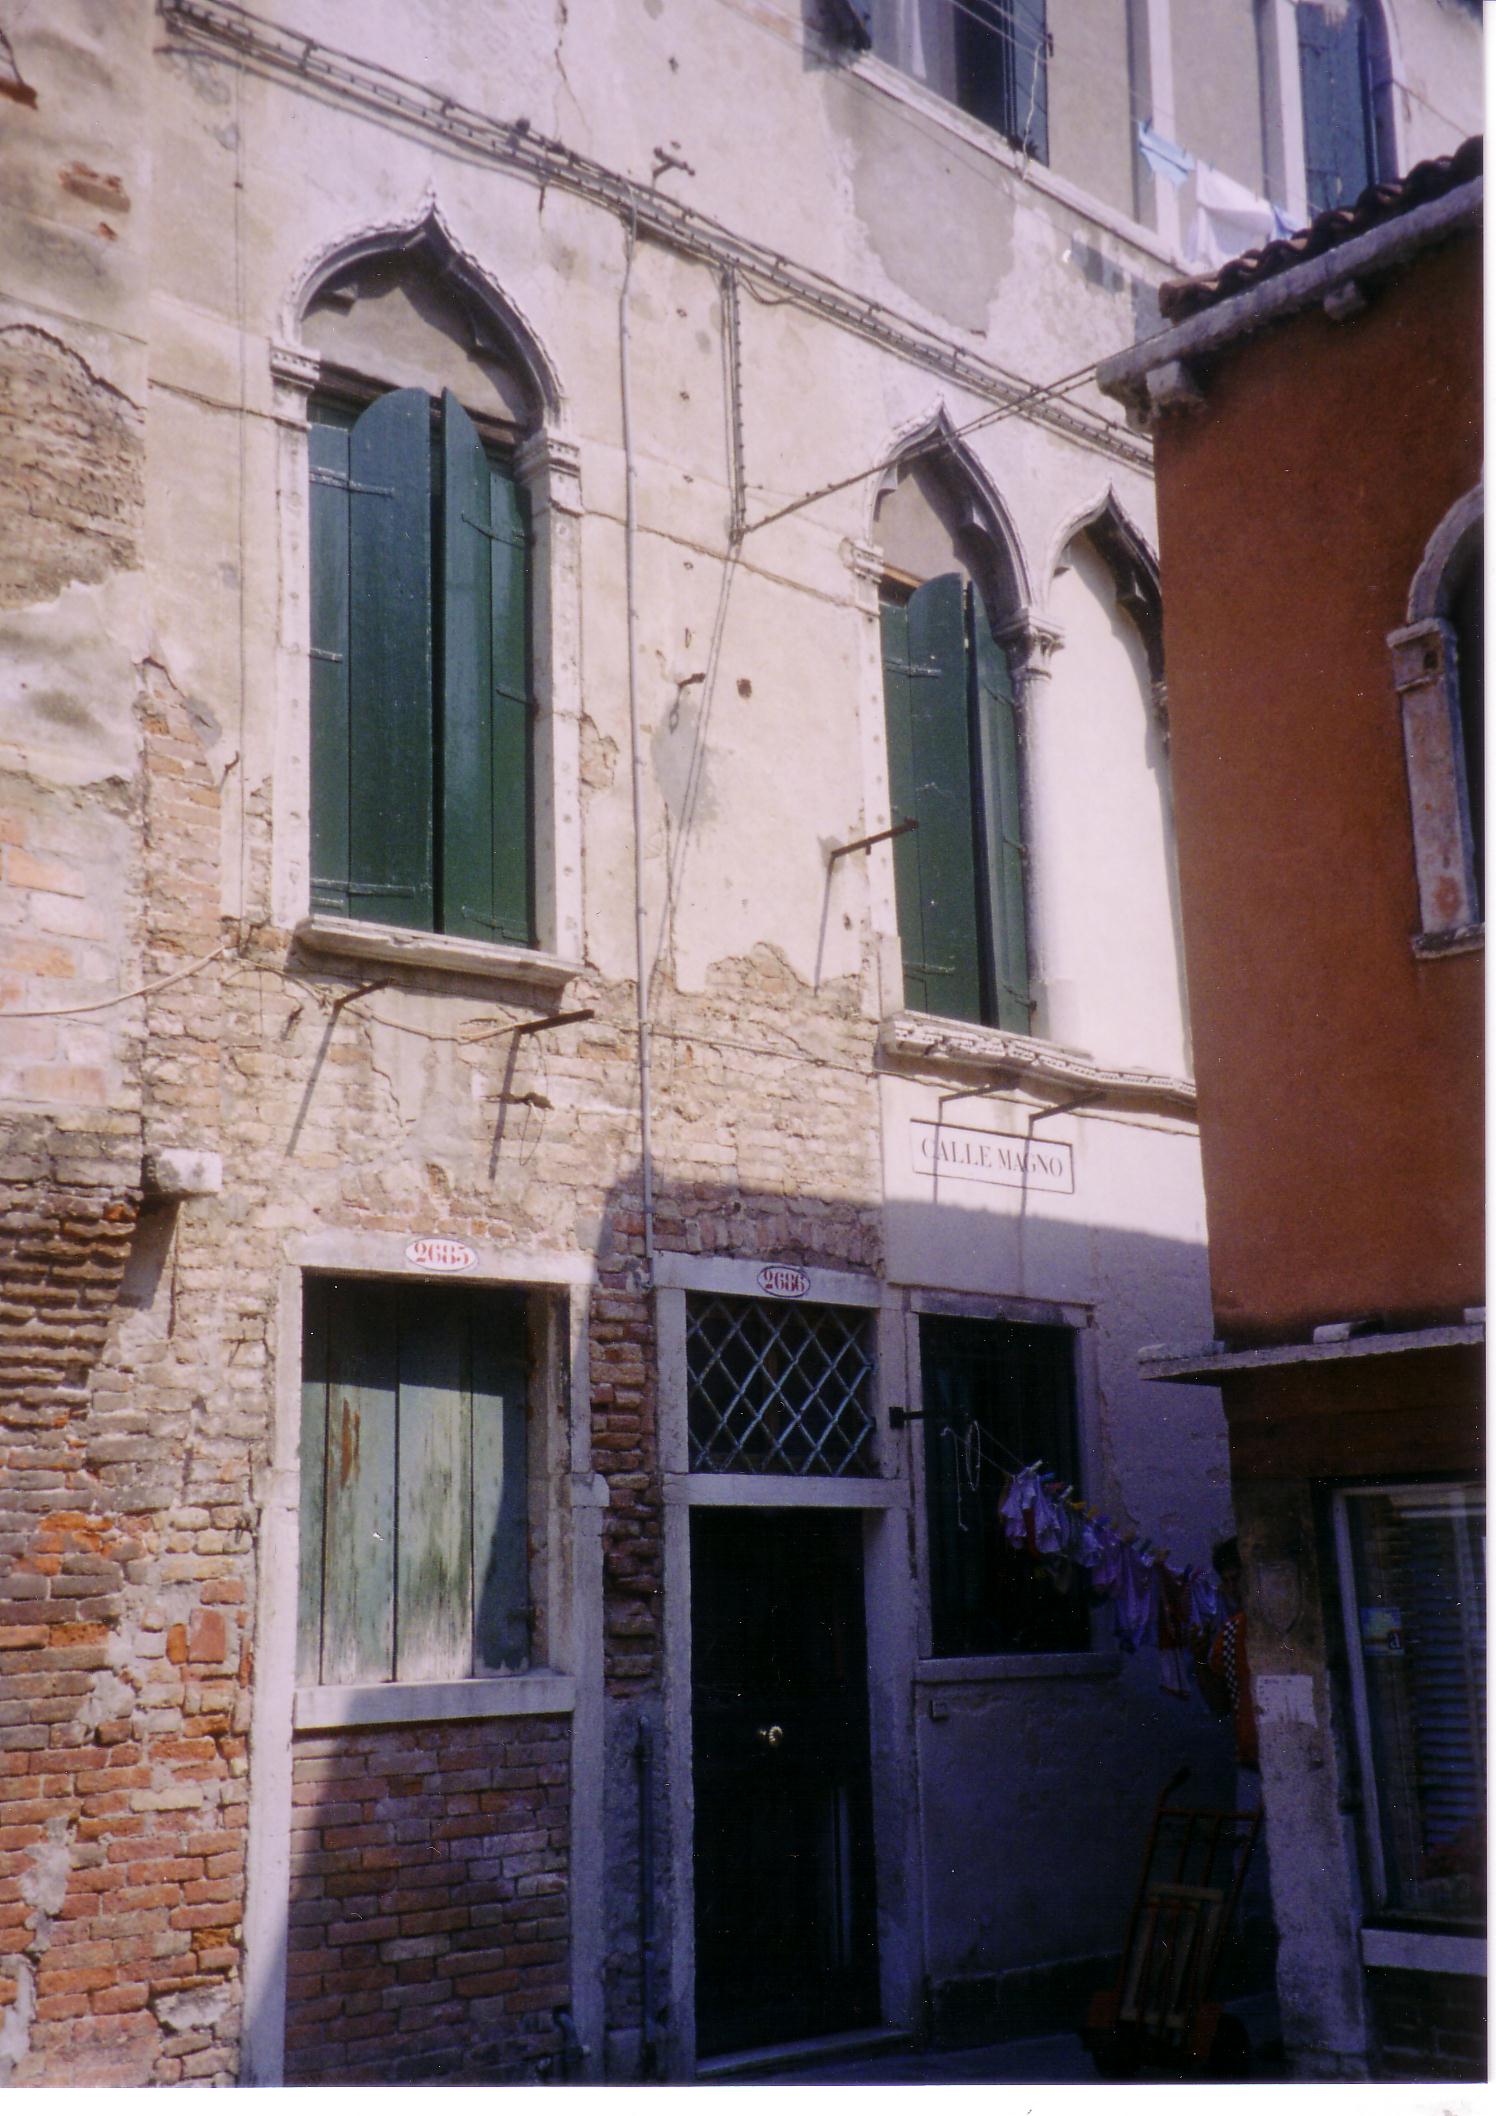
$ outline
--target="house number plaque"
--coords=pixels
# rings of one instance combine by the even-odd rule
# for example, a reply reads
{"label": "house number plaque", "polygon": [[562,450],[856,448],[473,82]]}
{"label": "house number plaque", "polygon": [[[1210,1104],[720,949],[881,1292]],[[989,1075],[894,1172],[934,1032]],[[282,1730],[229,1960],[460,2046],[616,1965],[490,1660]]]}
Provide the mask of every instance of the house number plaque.
{"label": "house number plaque", "polygon": [[407,1244],[404,1253],[406,1263],[421,1270],[443,1273],[459,1273],[471,1270],[477,1261],[476,1252],[465,1243],[444,1238],[427,1236],[416,1238]]}

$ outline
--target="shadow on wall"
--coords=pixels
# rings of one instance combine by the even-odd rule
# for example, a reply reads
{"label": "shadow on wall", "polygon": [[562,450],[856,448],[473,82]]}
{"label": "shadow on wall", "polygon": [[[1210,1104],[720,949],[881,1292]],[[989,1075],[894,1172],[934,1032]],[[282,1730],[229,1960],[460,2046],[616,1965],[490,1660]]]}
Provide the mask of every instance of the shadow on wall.
{"label": "shadow on wall", "polygon": [[[287,2081],[510,2083],[574,2076],[565,2015],[573,2010],[572,1722],[540,1716],[302,1733],[294,1742],[286,2061]],[[1193,1797],[1232,1805],[1236,1792],[1226,1731],[1198,1702],[1161,1695],[1157,1654],[1112,1655],[1108,1611],[1092,1616],[1094,1666],[1035,1680],[942,1680],[938,1660],[903,1668],[915,1680],[912,1767],[917,1772],[929,1980],[950,1993],[944,2016],[1019,2034],[1053,2024],[1045,1994],[1078,1989],[1120,1949],[1149,1817],[1160,1787],[1182,1761],[1194,1766]],[[870,1204],[852,1182],[840,1197],[660,1173],[654,1186],[657,1252],[883,1275],[887,1248],[906,1282],[925,1256],[929,1283],[1019,1302],[1052,1334],[1086,1312],[1076,1343],[1084,1489],[1118,1522],[1171,1547],[1176,1562],[1202,1561],[1229,1524],[1225,1432],[1213,1391],[1170,1390],[1136,1380],[1136,1348],[1206,1314],[1203,1252],[1194,1245],[1046,1217],[1051,1202],[1030,1196],[1021,1215],[910,1201]],[[592,1326],[590,1424],[592,1464],[610,1483],[604,1526],[604,1608],[581,1609],[578,1622],[609,1646],[606,1753],[616,1766],[643,1710],[658,1724],[664,1670],[663,1520],[654,1303],[639,1289],[644,1242],[638,1177],[612,1186],[601,1223]],[[655,1902],[645,1918],[634,1795],[608,1801],[602,1974],[609,2050],[668,2040],[668,2020],[641,2021],[641,1968],[652,1922],[654,2003],[669,1987],[671,1847],[687,1818],[666,1813],[663,1769],[655,1778]],[[731,1339],[742,1296],[687,1295],[689,1359],[718,1343],[716,1423],[740,1383],[766,1404],[796,1361],[849,1370],[834,1320],[789,1338]],[[913,1401],[922,1322],[904,1302],[905,1322],[865,1339],[870,1356],[896,1360],[882,1393],[895,1403]],[[930,1651],[922,1575],[928,1545],[896,1535],[923,1654]],[[882,1473],[911,1474],[929,1427],[884,1435]],[[868,1688],[889,1685],[874,1631]],[[806,1308],[783,1297],[764,1303],[769,1322]]]}

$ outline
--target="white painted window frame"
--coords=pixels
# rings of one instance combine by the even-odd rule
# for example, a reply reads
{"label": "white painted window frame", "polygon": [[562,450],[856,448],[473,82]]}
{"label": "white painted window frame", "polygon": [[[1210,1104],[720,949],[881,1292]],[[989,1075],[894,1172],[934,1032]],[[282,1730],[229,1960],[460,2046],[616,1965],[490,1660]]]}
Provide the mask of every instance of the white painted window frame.
{"label": "white painted window frame", "polygon": [[[1348,1506],[1355,1499],[1415,1492],[1432,1498],[1442,1491],[1462,1493],[1467,1485],[1459,1480],[1426,1484],[1406,1480],[1341,1487],[1332,1493],[1332,1516],[1341,1614],[1350,1682],[1352,1727],[1357,1753],[1364,1814],[1364,1850],[1366,1866],[1377,1906],[1386,1900],[1387,1880],[1370,1713],[1359,1621],[1359,1606]],[[1379,1924],[1379,1908],[1362,1921],[1362,1958],[1366,1965],[1483,1975],[1486,1944],[1484,1934],[1453,1935],[1422,1931],[1412,1926]]]}

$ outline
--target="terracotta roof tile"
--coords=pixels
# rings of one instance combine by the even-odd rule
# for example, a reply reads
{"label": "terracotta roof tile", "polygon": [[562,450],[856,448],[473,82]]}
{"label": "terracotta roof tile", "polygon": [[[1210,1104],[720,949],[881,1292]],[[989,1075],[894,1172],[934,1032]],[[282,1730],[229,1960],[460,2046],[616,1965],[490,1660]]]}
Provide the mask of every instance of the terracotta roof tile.
{"label": "terracotta roof tile", "polygon": [[1483,174],[1483,141],[1479,136],[1466,140],[1452,155],[1422,162],[1401,179],[1369,185],[1352,206],[1332,209],[1317,216],[1307,228],[1234,258],[1211,275],[1165,282],[1157,295],[1162,316],[1168,323],[1177,323],[1436,198]]}

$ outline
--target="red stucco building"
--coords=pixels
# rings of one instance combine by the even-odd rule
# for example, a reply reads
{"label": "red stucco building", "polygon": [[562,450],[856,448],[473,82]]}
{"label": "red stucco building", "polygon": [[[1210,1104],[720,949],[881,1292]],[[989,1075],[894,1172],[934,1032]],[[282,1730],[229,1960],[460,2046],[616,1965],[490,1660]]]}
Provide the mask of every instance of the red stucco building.
{"label": "red stucco building", "polygon": [[1164,290],[1165,330],[1103,367],[1102,384],[1156,434],[1174,799],[1208,1210],[1215,1340],[1209,1347],[1148,1349],[1142,1370],[1158,1381],[1212,1379],[1223,1389],[1244,1565],[1286,2044],[1299,2077],[1462,2078],[1484,2076],[1484,1608],[1482,1140],[1481,161],[1474,142],[1214,275]]}

